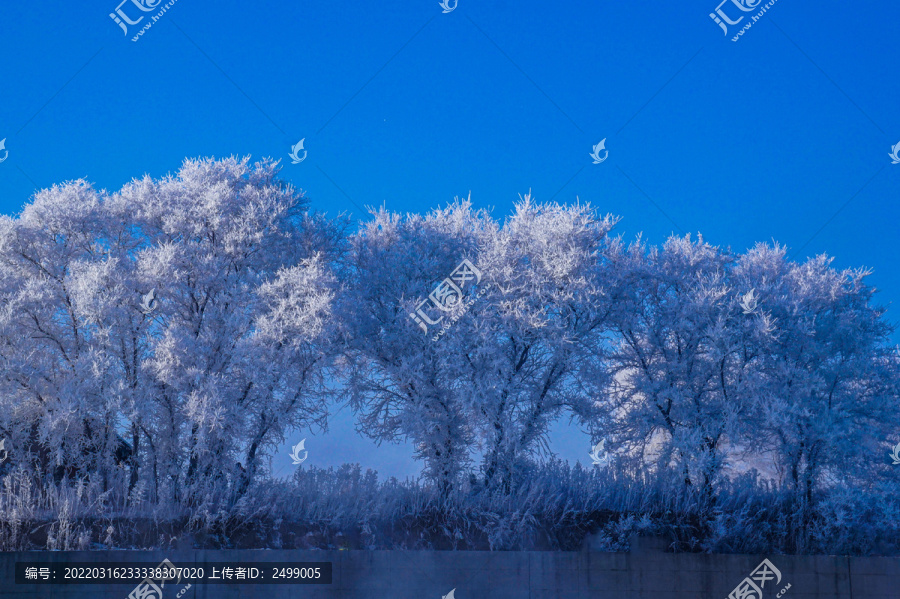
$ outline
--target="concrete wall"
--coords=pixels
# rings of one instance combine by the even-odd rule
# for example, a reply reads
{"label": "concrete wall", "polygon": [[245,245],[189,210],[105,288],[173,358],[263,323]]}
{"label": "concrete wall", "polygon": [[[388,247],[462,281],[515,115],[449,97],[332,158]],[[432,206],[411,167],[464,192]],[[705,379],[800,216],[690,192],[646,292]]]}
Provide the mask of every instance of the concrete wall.
{"label": "concrete wall", "polygon": [[[332,561],[334,582],[329,586],[297,585],[247,585],[195,584],[180,599],[286,598],[419,599],[440,599],[455,587],[455,599],[724,599],[766,556],[783,575],[779,585],[765,584],[763,599],[776,598],[777,593],[790,583],[782,599],[900,599],[900,558],[807,557],[644,553],[554,552],[250,551],[228,551],[0,553],[0,599],[125,599],[135,585],[49,586],[27,586],[14,584],[14,562],[54,558],[60,562],[91,562],[101,565],[138,561],[158,563],[167,558],[179,567],[225,561]],[[175,599],[181,587],[168,584],[164,590],[164,599]]]}

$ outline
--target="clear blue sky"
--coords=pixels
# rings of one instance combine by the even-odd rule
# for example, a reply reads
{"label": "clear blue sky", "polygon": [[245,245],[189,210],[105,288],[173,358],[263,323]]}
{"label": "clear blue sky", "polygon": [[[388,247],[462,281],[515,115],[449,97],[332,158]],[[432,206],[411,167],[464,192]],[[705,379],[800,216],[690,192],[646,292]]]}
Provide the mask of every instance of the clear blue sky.
{"label": "clear blue sky", "polygon": [[[80,176],[111,190],[144,173],[157,177],[177,169],[184,157],[242,155],[284,158],[282,176],[307,192],[315,209],[363,217],[360,206],[384,204],[394,211],[424,211],[470,192],[474,204],[505,215],[518,195],[531,189],[537,200],[585,201],[624,218],[617,230],[660,244],[671,232],[700,232],[712,243],[742,251],[758,241],[780,241],[801,257],[827,251],[839,266],[869,266],[884,305],[900,299],[900,267],[897,260],[900,169],[887,155],[900,138],[900,83],[896,24],[900,19],[900,4],[884,2],[824,3],[807,0],[779,0],[735,43],[730,39],[756,12],[741,13],[730,0],[721,9],[732,19],[747,15],[726,37],[710,17],[719,0],[682,3],[599,1],[565,3],[462,0],[446,15],[437,2],[251,2],[179,0],[135,43],[130,39],[162,6],[144,14],[129,0],[121,8],[132,19],[148,15],[126,35],[110,17],[120,0],[0,5],[0,136],[10,154],[0,165],[0,212],[15,214],[37,189]],[[330,436],[308,438],[309,465],[358,461],[388,474],[412,473],[408,446],[371,451],[342,414]],[[553,444],[562,457],[585,460],[588,440],[559,426]],[[602,164],[592,165],[589,151],[604,137],[609,156]],[[294,166],[286,154],[303,137],[307,159]]]}

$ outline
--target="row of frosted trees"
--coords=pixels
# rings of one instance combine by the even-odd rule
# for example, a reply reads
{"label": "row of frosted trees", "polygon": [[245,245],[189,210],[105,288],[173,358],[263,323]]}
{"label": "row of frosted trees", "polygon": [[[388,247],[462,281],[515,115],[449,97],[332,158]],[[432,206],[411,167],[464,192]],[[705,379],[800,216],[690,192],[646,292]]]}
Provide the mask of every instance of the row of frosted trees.
{"label": "row of frosted trees", "polygon": [[375,211],[357,226],[309,212],[304,196],[278,179],[274,162],[188,160],[176,175],[157,180],[146,177],[108,194],[80,180],[40,191],[18,216],[0,218],[0,433],[8,453],[0,476],[26,473],[48,487],[88,481],[110,505],[233,511],[267,479],[266,459],[293,429],[326,426],[329,409],[346,400],[357,413],[360,433],[382,442],[411,440],[430,488],[443,495],[465,487],[509,494],[535,473],[535,463],[547,452],[547,430],[558,417],[572,418],[613,453],[611,485],[656,478],[691,494],[691,510],[707,520],[721,516],[720,494],[737,472],[762,464],[789,503],[796,530],[808,530],[820,504],[847,489],[875,504],[899,486],[887,455],[900,423],[899,359],[883,309],[875,305],[865,270],[835,270],[825,256],[793,263],[782,246],[761,245],[739,255],[685,235],[656,248],[611,235],[616,220],[585,205],[539,204],[526,196],[502,222],[462,201],[421,216]]}

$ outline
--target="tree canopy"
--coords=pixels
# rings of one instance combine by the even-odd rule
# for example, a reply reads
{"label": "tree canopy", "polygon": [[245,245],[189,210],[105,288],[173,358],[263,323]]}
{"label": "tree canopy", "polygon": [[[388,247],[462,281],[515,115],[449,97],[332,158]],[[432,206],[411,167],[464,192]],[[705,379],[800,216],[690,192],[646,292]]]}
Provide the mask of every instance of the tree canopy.
{"label": "tree canopy", "polygon": [[[356,411],[359,433],[381,442],[412,440],[427,484],[444,496],[455,492],[511,494],[541,478],[551,456],[547,434],[554,420],[571,417],[584,429],[586,449],[602,439],[613,457],[604,485],[660,484],[681,497],[709,536],[722,526],[726,491],[746,471],[758,468],[761,488],[777,489],[790,511],[791,550],[811,550],[825,510],[864,513],[898,485],[898,474],[885,459],[900,416],[898,355],[884,308],[876,304],[867,269],[836,269],[826,255],[795,263],[778,244],[760,244],[742,253],[710,245],[702,237],[674,236],[658,247],[614,235],[617,219],[582,203],[563,205],[523,197],[503,220],[463,199],[421,215],[375,210],[353,230],[345,218],[313,213],[304,194],[279,180],[277,163],[232,159],[188,159],[174,176],[136,179],[111,194],[80,179],[39,191],[17,217],[0,216],[0,432],[9,455],[0,476],[25,475],[57,490],[79,480],[119,506],[232,512],[270,483],[265,461],[291,430],[326,426],[330,408],[345,400]],[[868,499],[846,497],[847,488],[859,489]]]}

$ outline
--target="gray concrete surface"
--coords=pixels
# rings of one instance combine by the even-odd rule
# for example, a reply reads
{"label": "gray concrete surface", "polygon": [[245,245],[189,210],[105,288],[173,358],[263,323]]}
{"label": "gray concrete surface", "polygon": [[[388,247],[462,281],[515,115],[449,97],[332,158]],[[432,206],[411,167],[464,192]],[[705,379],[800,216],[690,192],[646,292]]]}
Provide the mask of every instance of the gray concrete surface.
{"label": "gray concrete surface", "polygon": [[180,567],[215,562],[331,561],[333,565],[332,585],[249,585],[195,584],[178,598],[182,586],[167,584],[162,599],[224,599],[249,598],[272,599],[441,599],[455,588],[453,599],[725,599],[766,557],[780,570],[782,580],[765,582],[762,599],[776,599],[779,592],[789,584],[781,599],[900,599],[900,559],[815,556],[670,554],[643,550],[631,553],[563,552],[340,551],[195,551],[157,552],[44,552],[0,553],[0,599],[125,599],[136,585],[23,585],[14,583],[15,562],[53,559],[59,562],[90,562],[104,566],[138,561],[158,563],[166,558]]}

